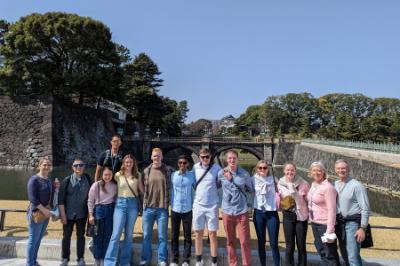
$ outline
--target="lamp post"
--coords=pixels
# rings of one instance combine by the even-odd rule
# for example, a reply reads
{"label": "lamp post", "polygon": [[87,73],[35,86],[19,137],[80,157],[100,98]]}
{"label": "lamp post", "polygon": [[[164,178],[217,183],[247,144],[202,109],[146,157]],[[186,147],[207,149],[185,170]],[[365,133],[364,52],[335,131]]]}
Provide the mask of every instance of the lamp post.
{"label": "lamp post", "polygon": [[159,128],[158,128],[156,132],[158,140],[159,139],[160,139],[161,132]]}
{"label": "lamp post", "polygon": [[144,130],[145,134],[144,132],[144,137],[148,139],[149,137],[150,139],[150,129],[149,125],[146,125],[145,129]]}

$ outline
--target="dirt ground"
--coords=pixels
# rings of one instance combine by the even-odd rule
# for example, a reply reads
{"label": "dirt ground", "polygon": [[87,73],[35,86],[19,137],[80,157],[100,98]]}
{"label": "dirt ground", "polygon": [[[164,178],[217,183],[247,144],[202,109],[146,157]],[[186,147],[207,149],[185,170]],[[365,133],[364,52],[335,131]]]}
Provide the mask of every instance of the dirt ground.
{"label": "dirt ground", "polygon": [[[368,257],[394,259],[400,259],[400,230],[390,229],[383,229],[373,228],[372,230],[374,242],[374,247],[367,249],[362,249],[362,257]],[[4,231],[0,232],[0,237],[26,237],[28,234],[26,221],[24,213],[7,213],[6,215]],[[400,218],[377,217],[373,216],[370,220],[371,226],[400,226]],[[49,224],[46,238],[55,239],[62,237],[62,227],[60,222],[56,221]],[[0,203],[0,208],[5,208],[26,209],[28,202],[26,201],[12,201],[2,200]],[[142,241],[141,217],[138,217],[134,231],[134,242],[141,243]],[[225,242],[226,240],[222,222],[220,220],[220,228],[218,232],[219,247],[225,247]],[[310,253],[315,251],[311,229],[309,226],[307,241],[307,249]],[[252,223],[250,226],[251,230],[252,250],[257,248],[256,234]],[[285,245],[282,227],[281,225],[279,237],[279,246],[283,252]],[[154,239],[156,239],[156,232],[154,232]]]}

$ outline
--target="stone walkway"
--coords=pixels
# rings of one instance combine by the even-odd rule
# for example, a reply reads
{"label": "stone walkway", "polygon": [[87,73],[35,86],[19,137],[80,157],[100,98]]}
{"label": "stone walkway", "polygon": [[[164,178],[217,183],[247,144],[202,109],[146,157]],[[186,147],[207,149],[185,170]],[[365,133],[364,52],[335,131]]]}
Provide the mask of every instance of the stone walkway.
{"label": "stone walkway", "polygon": [[341,154],[345,156],[378,162],[388,166],[400,168],[400,154],[388,153],[374,151],[357,149],[327,145],[310,143],[302,142],[301,145],[310,147],[324,151],[329,152]]}
{"label": "stone walkway", "polygon": [[[0,257],[0,266],[25,266],[26,261],[25,259],[15,258],[4,258]],[[39,263],[43,266],[58,266],[60,265],[60,261],[52,261],[49,260],[45,261],[39,261]],[[73,265],[75,264],[71,264],[69,265]]]}

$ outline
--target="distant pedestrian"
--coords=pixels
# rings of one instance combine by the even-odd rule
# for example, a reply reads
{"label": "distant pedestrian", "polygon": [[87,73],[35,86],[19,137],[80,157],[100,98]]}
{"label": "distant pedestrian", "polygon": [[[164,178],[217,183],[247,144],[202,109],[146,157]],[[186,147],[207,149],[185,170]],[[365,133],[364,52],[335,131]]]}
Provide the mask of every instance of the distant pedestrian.
{"label": "distant pedestrian", "polygon": [[53,184],[49,176],[52,169],[52,162],[46,157],[39,160],[38,167],[39,172],[29,178],[27,186],[27,192],[30,203],[27,212],[28,229],[29,233],[27,247],[27,257],[26,266],[34,266],[39,265],[37,258],[38,253],[41,241],[46,231],[49,220],[51,216],[50,210],[53,192],[54,191],[53,186],[59,187],[60,183]]}
{"label": "distant pedestrian", "polygon": [[[140,183],[141,176],[138,168],[136,160],[130,153],[123,158],[121,170],[115,174],[115,179],[118,185],[118,196],[113,216],[113,226],[112,235],[107,250],[104,262],[104,266],[115,266],[119,260],[119,265],[124,266],[130,266],[132,259],[132,250],[133,232],[137,217],[140,202],[138,198],[143,189]],[[122,242],[122,246],[120,248],[120,240],[122,233],[124,230],[124,239]]]}
{"label": "distant pedestrian", "polygon": [[122,163],[123,156],[121,148],[122,143],[121,136],[117,134],[114,134],[110,142],[111,144],[111,149],[108,149],[101,154],[98,159],[96,168],[95,177],[95,181],[98,181],[100,179],[100,175],[102,168],[106,166],[112,170],[114,174],[118,172],[120,170]]}
{"label": "distant pedestrian", "polygon": [[74,226],[76,226],[77,244],[77,258],[79,266],[84,266],[85,264],[84,258],[85,244],[85,230],[88,212],[87,206],[87,202],[89,190],[92,184],[92,182],[88,174],[85,173],[85,163],[80,159],[75,159],[72,165],[73,173],[62,180],[61,184],[58,199],[61,222],[63,225],[62,252],[62,261],[61,266],[67,266],[70,259],[70,248],[71,238]]}
{"label": "distant pedestrian", "polygon": [[238,153],[234,150],[228,150],[225,154],[225,158],[227,166],[219,172],[219,177],[222,187],[222,214],[224,227],[226,234],[228,261],[229,265],[232,266],[238,265],[235,244],[237,239],[236,236],[238,233],[241,247],[242,265],[247,266],[251,265],[250,229],[249,224],[249,219],[247,203],[247,192],[253,193],[254,189],[251,178],[247,171],[242,168],[238,165]]}
{"label": "distant pedestrian", "polygon": [[280,256],[278,244],[279,229],[280,223],[278,213],[277,191],[277,187],[275,178],[273,175],[269,175],[268,162],[264,160],[259,160],[256,166],[256,172],[253,178],[254,188],[255,188],[253,221],[255,226],[258,243],[258,251],[260,262],[262,266],[266,266],[266,251],[265,247],[266,239],[266,230],[268,230],[269,242],[272,251],[273,261],[275,266],[280,266]]}
{"label": "distant pedestrian", "polygon": [[339,178],[339,180],[335,181],[335,188],[338,193],[337,210],[338,210],[336,231],[339,241],[340,250],[346,266],[361,266],[362,264],[360,253],[361,242],[365,239],[365,231],[367,227],[370,213],[370,207],[367,192],[363,184],[350,176],[350,168],[348,164],[345,160],[337,160],[335,164],[335,171]]}
{"label": "distant pedestrian", "polygon": [[337,192],[327,178],[327,174],[326,169],[321,162],[313,162],[309,169],[309,173],[313,179],[313,182],[308,195],[309,217],[311,222],[314,238],[314,243],[323,265],[340,265],[337,249],[337,243],[335,231],[336,213],[336,208]]}
{"label": "distant pedestrian", "polygon": [[173,173],[171,179],[171,187],[172,185],[171,194],[171,240],[172,262],[170,266],[179,266],[179,243],[180,227],[182,222],[183,227],[184,243],[183,259],[184,258],[183,266],[189,266],[190,262],[192,241],[191,235],[192,219],[192,208],[194,193],[193,187],[195,183],[195,177],[194,172],[188,170],[189,162],[185,155],[178,156],[178,170]]}
{"label": "distant pedestrian", "polygon": [[93,238],[93,252],[95,260],[95,266],[100,266],[104,265],[104,260],[113,229],[113,216],[115,203],[117,192],[117,186],[115,180],[114,180],[112,171],[108,167],[104,167],[102,173],[102,179],[94,183],[91,187],[89,193],[88,200],[89,224],[95,224],[96,222],[97,231]]}
{"label": "distant pedestrian", "polygon": [[[296,164],[289,162],[284,165],[284,176],[278,181],[278,189],[280,194],[283,219],[283,226],[285,238],[286,250],[286,265],[291,266],[297,265],[302,266],[307,266],[307,259],[306,242],[308,223],[308,208],[307,197],[310,187],[308,183],[301,177],[296,174]],[[298,263],[294,264],[294,257],[295,243],[297,244],[298,256]]]}

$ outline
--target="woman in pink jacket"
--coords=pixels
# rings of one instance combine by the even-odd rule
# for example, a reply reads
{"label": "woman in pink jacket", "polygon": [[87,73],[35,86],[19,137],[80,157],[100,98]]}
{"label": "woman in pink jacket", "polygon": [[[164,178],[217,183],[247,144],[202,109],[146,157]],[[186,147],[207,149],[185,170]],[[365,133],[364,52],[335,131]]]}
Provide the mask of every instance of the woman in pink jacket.
{"label": "woman in pink jacket", "polygon": [[308,212],[307,197],[310,187],[308,183],[301,177],[296,175],[296,164],[289,162],[284,165],[284,176],[278,181],[278,188],[281,199],[287,204],[281,204],[283,219],[283,224],[286,246],[286,265],[295,266],[294,259],[295,242],[297,243],[298,257],[298,261],[297,265],[303,266],[307,265],[307,259],[306,242],[308,222]]}
{"label": "woman in pink jacket", "polygon": [[314,243],[322,261],[323,265],[340,265],[337,249],[337,242],[335,233],[336,211],[336,204],[337,192],[327,178],[326,168],[324,166],[321,162],[315,162],[310,165],[309,173],[313,179],[313,182],[310,190],[308,194],[309,217],[311,222],[314,238]]}

